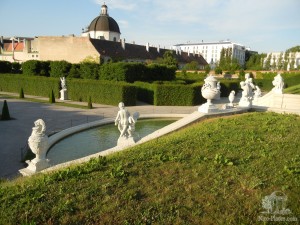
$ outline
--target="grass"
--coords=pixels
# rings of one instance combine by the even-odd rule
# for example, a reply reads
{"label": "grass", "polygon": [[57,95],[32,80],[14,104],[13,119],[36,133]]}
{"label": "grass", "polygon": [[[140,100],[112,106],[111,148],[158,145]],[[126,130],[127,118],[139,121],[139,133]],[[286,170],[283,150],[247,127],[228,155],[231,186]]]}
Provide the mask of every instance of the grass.
{"label": "grass", "polygon": [[[241,115],[207,120],[203,122],[194,124],[182,130],[113,155],[92,160],[88,163],[79,166],[75,166],[47,175],[39,175],[28,178],[21,178],[11,181],[1,181],[0,186],[0,224],[186,224],[264,224],[257,220],[263,211],[261,199],[275,191],[283,191],[288,197],[287,208],[291,210],[293,214],[288,216],[295,218],[300,215],[300,160],[299,145],[300,117],[295,115],[286,115],[271,113],[250,113]],[[291,221],[285,224],[297,224]]]}
{"label": "grass", "polygon": [[300,84],[294,86],[292,86],[285,89],[284,88],[284,93],[289,94],[300,94]]}

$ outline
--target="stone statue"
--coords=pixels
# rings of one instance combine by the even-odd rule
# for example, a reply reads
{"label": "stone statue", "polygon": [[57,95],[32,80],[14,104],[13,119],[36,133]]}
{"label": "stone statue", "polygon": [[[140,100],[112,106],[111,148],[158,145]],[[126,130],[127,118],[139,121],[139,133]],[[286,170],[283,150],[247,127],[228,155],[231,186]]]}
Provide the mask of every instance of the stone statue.
{"label": "stone statue", "polygon": [[274,87],[272,90],[274,93],[279,94],[283,94],[284,82],[284,81],[281,75],[279,74],[277,74],[274,78],[273,82],[272,83]]}
{"label": "stone statue", "polygon": [[48,167],[49,167],[49,162],[46,158],[46,154],[48,150],[49,146],[48,141],[48,137],[45,133],[46,129],[46,125],[42,119],[39,119],[34,122],[34,126],[35,125],[32,129],[32,131],[31,135],[28,140],[28,144],[31,150],[36,156],[33,160],[27,160],[28,167],[23,170],[19,171],[24,175],[29,175],[40,171]]}
{"label": "stone statue", "polygon": [[119,132],[120,130],[120,135],[118,141],[118,145],[122,145],[123,146],[128,145],[132,143],[135,143],[136,139],[134,136],[135,128],[135,122],[136,124],[138,117],[139,119],[139,113],[137,112],[133,114],[133,116],[132,117],[126,108],[125,110],[125,106],[123,102],[120,102],[118,106],[119,108],[115,121],[115,125],[118,126]]}
{"label": "stone statue", "polygon": [[255,87],[253,83],[252,82],[252,78],[250,78],[250,74],[248,73],[246,74],[245,75],[245,81],[241,81],[240,84],[242,91],[243,89],[241,100],[240,98],[239,106],[244,107],[250,107],[252,106],[253,92],[254,87]]}
{"label": "stone statue", "polygon": [[221,99],[220,98],[221,90],[221,86],[219,80],[217,83],[217,87],[216,87],[218,91],[218,93],[215,98],[217,100]]}
{"label": "stone statue", "polygon": [[235,98],[235,92],[233,89],[230,93],[228,98],[230,103],[228,105],[232,107],[234,106],[233,103],[233,102]]}
{"label": "stone statue", "polygon": [[256,85],[255,88],[254,95],[254,99],[256,99],[262,96],[262,93],[260,88]]}
{"label": "stone statue", "polygon": [[62,90],[67,90],[66,81],[65,77],[60,77]]}
{"label": "stone statue", "polygon": [[61,88],[62,88],[60,91],[61,96],[60,99],[61,100],[66,100],[68,99],[67,90],[66,80],[65,77],[60,77],[61,84]]}

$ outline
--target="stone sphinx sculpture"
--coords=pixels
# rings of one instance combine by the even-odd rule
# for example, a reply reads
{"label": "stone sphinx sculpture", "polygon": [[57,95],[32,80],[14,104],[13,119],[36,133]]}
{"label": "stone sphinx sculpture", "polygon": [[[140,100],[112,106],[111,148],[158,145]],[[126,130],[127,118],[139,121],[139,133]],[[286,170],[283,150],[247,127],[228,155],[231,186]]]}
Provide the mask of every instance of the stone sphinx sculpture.
{"label": "stone sphinx sculpture", "polygon": [[49,146],[48,141],[48,137],[45,133],[46,129],[46,125],[42,119],[39,119],[34,122],[34,126],[35,125],[32,129],[32,131],[31,135],[28,140],[28,144],[30,148],[32,151],[36,156],[33,160],[27,160],[28,167],[19,171],[24,175],[28,175],[33,174],[42,170],[48,167],[49,167],[49,160],[46,159],[46,154],[48,150]]}
{"label": "stone sphinx sculpture", "polygon": [[61,88],[62,88],[60,91],[60,92],[61,95],[60,100],[66,100],[68,99],[67,88],[66,81],[65,77],[60,77],[61,84]]}
{"label": "stone sphinx sculpture", "polygon": [[115,121],[115,125],[118,126],[119,132],[120,130],[120,135],[118,141],[118,145],[128,145],[136,142],[137,138],[135,134],[135,122],[136,124],[138,117],[139,119],[139,113],[137,112],[133,114],[133,116],[130,115],[123,102],[120,102],[118,106],[119,108]]}
{"label": "stone sphinx sculpture", "polygon": [[279,74],[278,74],[274,77],[274,81],[273,79],[272,83],[274,87],[272,90],[273,93],[279,94],[283,94],[284,85],[284,81],[281,75]]}

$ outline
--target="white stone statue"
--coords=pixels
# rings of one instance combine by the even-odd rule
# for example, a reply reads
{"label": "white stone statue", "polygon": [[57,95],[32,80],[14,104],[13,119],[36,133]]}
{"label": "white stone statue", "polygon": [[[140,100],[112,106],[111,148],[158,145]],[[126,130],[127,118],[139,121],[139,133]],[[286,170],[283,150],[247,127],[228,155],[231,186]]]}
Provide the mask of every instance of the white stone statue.
{"label": "white stone statue", "polygon": [[134,136],[135,126],[135,122],[136,124],[138,117],[139,119],[139,113],[134,113],[132,117],[126,108],[125,110],[125,106],[123,102],[120,102],[118,106],[119,108],[115,121],[115,125],[119,127],[118,128],[120,132],[120,136],[118,140],[118,145],[127,145],[133,143],[135,143],[137,138]]}
{"label": "white stone statue", "polygon": [[242,91],[243,89],[242,96],[239,102],[239,106],[244,107],[250,107],[252,106],[253,92],[254,87],[255,87],[253,83],[252,82],[252,78],[250,78],[250,74],[248,73],[246,74],[245,75],[245,81],[241,81],[240,84]]}
{"label": "white stone statue", "polygon": [[258,88],[260,87],[256,85],[255,88],[254,95],[254,99],[256,99],[262,96],[262,93],[260,88]]}
{"label": "white stone statue", "polygon": [[279,94],[283,94],[284,82],[284,81],[281,75],[279,74],[277,74],[274,78],[273,82],[272,83],[274,87],[272,90],[274,93]]}
{"label": "white stone statue", "polygon": [[233,89],[230,93],[228,98],[230,103],[228,105],[232,107],[234,106],[233,103],[233,102],[235,98],[235,92]]}
{"label": "white stone statue", "polygon": [[220,82],[217,82],[217,87],[216,87],[218,91],[218,93],[215,98],[217,100],[221,99],[220,98],[221,91],[221,87]]}
{"label": "white stone statue", "polygon": [[40,171],[48,167],[49,167],[49,161],[50,160],[46,159],[46,154],[48,150],[49,146],[48,141],[48,137],[45,133],[46,129],[46,125],[42,119],[39,119],[34,122],[34,126],[35,125],[32,129],[32,131],[31,135],[28,140],[28,143],[31,150],[36,156],[33,160],[27,160],[28,167],[19,171],[24,175],[29,175]]}
{"label": "white stone statue", "polygon": [[61,88],[60,93],[61,95],[60,100],[66,100],[68,99],[67,90],[66,80],[65,77],[60,77],[61,83],[62,90]]}
{"label": "white stone statue", "polygon": [[205,82],[201,89],[202,96],[206,99],[207,99],[207,103],[201,105],[198,109],[198,111],[204,113],[208,113],[216,111],[218,111],[218,108],[213,104],[212,103],[212,99],[215,99],[218,94],[219,96],[220,92],[220,91],[217,86],[217,82],[216,78],[211,75],[204,80]]}

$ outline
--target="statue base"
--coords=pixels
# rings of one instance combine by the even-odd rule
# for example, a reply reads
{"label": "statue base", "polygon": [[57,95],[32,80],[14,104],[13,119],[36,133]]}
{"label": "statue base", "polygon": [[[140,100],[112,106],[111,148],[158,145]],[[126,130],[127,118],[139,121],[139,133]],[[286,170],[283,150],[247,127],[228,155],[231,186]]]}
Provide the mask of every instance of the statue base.
{"label": "statue base", "polygon": [[205,113],[209,113],[218,112],[219,110],[214,104],[204,103],[206,104],[202,104],[199,108],[198,106],[198,112]]}
{"label": "statue base", "polygon": [[18,171],[24,176],[29,176],[39,172],[49,167],[50,166],[49,161],[48,159],[35,159],[31,160],[28,160],[25,162],[29,165],[25,168]]}
{"label": "statue base", "polygon": [[247,101],[243,100],[239,102],[239,107],[243,107],[250,108],[252,107],[252,101]]}
{"label": "statue base", "polygon": [[137,137],[119,137],[117,144],[117,146],[122,147],[126,147],[132,145],[136,143],[138,139]]}
{"label": "statue base", "polygon": [[67,90],[61,90],[60,92],[61,98],[60,96],[60,100],[68,100],[68,97]]}

